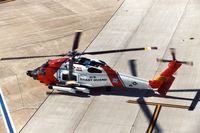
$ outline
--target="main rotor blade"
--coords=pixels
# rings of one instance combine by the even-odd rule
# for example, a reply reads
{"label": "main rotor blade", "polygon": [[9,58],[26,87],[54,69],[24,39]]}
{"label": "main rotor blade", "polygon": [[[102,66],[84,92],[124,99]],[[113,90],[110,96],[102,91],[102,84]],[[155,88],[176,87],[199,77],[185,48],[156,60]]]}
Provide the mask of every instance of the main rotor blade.
{"label": "main rotor blade", "polygon": [[179,63],[187,65],[193,66],[193,62],[187,61],[176,61]]}
{"label": "main rotor blade", "polygon": [[137,78],[137,73],[136,64],[136,60],[129,60],[129,67],[131,71],[132,76],[136,76]]}
{"label": "main rotor blade", "polygon": [[66,56],[66,54],[58,54],[54,55],[50,55],[38,56],[30,56],[16,57],[12,57],[0,58],[0,61],[8,60],[12,60],[25,59],[39,58],[51,57],[62,56]]}
{"label": "main rotor blade", "polygon": [[82,55],[87,54],[93,55],[102,54],[114,53],[123,52],[136,51],[140,51],[144,50],[147,51],[151,50],[155,50],[158,48],[156,47],[146,47],[142,48],[135,48],[123,49],[119,49],[113,50],[103,51],[89,52],[83,52]]}
{"label": "main rotor blade", "polygon": [[73,45],[72,50],[73,51],[77,49],[78,47],[81,34],[81,32],[79,31],[77,32],[76,33]]}
{"label": "main rotor blade", "polygon": [[[175,62],[187,65],[193,66],[193,62],[187,61],[177,61]],[[169,60],[157,58],[157,62],[172,62],[174,60]]]}
{"label": "main rotor blade", "polygon": [[175,52],[176,54],[175,49],[176,48],[170,48],[170,50],[172,57],[173,60],[176,60]]}
{"label": "main rotor blade", "polygon": [[72,57],[69,62],[69,71],[68,80],[72,80],[73,78],[73,67],[74,61],[74,57]]}

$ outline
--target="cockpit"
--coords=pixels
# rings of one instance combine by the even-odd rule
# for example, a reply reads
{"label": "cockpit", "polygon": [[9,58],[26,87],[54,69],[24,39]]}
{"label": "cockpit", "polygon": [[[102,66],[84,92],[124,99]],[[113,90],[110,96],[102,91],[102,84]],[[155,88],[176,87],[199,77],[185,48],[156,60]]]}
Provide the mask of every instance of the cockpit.
{"label": "cockpit", "polygon": [[45,70],[48,66],[48,62],[47,62],[42,65],[40,66],[42,67],[39,67],[33,70],[29,70],[27,71],[27,75],[34,78],[35,79],[37,79],[37,76],[40,75],[45,75]]}

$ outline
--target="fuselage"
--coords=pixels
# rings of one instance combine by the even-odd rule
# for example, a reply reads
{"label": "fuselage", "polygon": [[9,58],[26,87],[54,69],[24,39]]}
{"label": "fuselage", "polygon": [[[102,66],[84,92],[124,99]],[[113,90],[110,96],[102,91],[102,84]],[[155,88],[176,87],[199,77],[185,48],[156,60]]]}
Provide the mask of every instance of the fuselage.
{"label": "fuselage", "polygon": [[[143,79],[137,78],[139,77],[129,76],[124,74],[120,74],[107,65],[106,63],[100,60],[94,59],[90,59],[82,57],[79,57],[73,65],[73,80],[78,84],[81,86],[93,88],[98,87],[108,87],[125,88],[150,89],[149,82]],[[41,82],[47,85],[67,86],[68,77],[69,71],[69,58],[60,58],[58,59],[50,60],[41,66],[36,69],[32,71],[27,72],[28,75],[33,77]]]}

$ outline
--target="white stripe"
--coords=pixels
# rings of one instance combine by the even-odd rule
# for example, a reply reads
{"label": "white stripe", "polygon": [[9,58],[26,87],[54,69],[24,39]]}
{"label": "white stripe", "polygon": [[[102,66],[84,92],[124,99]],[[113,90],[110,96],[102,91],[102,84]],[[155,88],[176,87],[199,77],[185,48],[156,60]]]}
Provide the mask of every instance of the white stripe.
{"label": "white stripe", "polygon": [[2,106],[4,104],[6,110],[7,116],[8,114],[9,121],[11,125],[13,133],[16,133],[15,127],[13,123],[12,119],[10,115],[10,113],[8,109],[8,107],[5,101],[2,90],[1,89],[0,87],[0,94],[1,96],[3,101],[2,102],[4,103],[0,103],[1,107],[1,114],[3,115],[3,119],[6,126],[7,132],[10,133],[11,133],[11,131],[8,126],[8,123],[6,119],[5,115],[3,111]]}

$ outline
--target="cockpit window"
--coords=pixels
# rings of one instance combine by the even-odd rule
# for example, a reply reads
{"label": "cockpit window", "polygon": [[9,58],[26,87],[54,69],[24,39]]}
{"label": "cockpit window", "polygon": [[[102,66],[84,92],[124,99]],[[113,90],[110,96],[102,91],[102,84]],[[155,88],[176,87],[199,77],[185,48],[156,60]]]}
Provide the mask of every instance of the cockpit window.
{"label": "cockpit window", "polygon": [[48,62],[44,63],[41,67],[45,68],[48,67]]}
{"label": "cockpit window", "polygon": [[37,68],[37,73],[41,75],[45,75],[45,71],[48,66],[48,62],[44,63],[43,65],[40,65],[42,66]]}
{"label": "cockpit window", "polygon": [[43,75],[45,75],[45,67],[39,67],[41,68],[37,69],[38,74]]}
{"label": "cockpit window", "polygon": [[84,64],[88,62],[90,62],[90,60],[86,58],[78,58],[77,61],[78,64]]}

